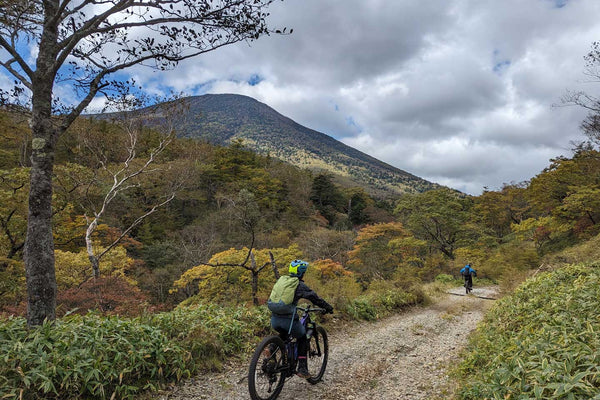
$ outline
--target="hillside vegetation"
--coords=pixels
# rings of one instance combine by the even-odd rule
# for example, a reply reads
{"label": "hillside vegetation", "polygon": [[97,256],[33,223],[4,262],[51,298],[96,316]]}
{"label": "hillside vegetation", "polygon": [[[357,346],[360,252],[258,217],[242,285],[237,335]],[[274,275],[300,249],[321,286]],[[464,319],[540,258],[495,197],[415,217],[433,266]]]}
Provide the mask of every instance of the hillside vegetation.
{"label": "hillside vegetation", "polygon": [[[0,197],[0,307],[3,317],[0,327],[0,398],[128,397],[176,381],[199,370],[217,367],[222,360],[242,352],[266,332],[268,325],[264,305],[277,274],[284,274],[291,259],[300,258],[310,261],[307,284],[334,305],[341,319],[373,320],[426,300],[422,284],[434,281],[451,281],[465,263],[471,262],[480,277],[499,284],[508,292],[542,266],[578,262],[583,254],[598,258],[592,244],[600,232],[600,153],[591,144],[576,148],[573,157],[552,159],[550,166],[531,180],[471,197],[446,188],[381,199],[359,185],[341,185],[329,174],[310,171],[251,151],[241,139],[223,147],[187,138],[177,138],[160,129],[167,115],[158,116],[151,130],[125,114],[114,120],[80,119],[58,143],[54,173],[54,229],[59,321],[28,332],[21,317],[25,312],[25,275],[22,252],[26,229],[30,150],[25,116],[1,112],[0,117]],[[565,299],[590,300],[568,295],[568,285],[588,285],[588,280],[565,279]],[[515,322],[514,334],[503,342],[513,349],[523,327]],[[577,273],[593,283],[594,274],[578,268]],[[485,393],[485,386],[474,386],[463,393]],[[125,184],[115,189],[115,183],[126,176]],[[503,321],[511,327],[516,314]],[[74,373],[65,365],[77,365]],[[578,372],[572,378],[584,379]]]}
{"label": "hillside vegetation", "polygon": [[460,370],[461,380],[465,384],[460,393],[460,399],[600,399],[600,351],[600,321],[597,316],[600,305],[600,266],[596,263],[591,265],[572,265],[550,272],[540,274],[530,279],[509,296],[501,300],[488,314],[470,343]]}

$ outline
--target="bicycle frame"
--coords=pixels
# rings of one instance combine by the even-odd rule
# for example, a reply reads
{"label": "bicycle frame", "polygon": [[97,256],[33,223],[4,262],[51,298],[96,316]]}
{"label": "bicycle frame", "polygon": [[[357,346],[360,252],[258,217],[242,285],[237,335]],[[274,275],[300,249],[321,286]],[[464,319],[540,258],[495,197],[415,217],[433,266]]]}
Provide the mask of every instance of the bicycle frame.
{"label": "bicycle frame", "polygon": [[[284,342],[286,347],[287,359],[285,365],[282,366],[282,370],[286,370],[286,376],[291,377],[294,375],[298,359],[297,346],[297,340],[290,333]],[[307,333],[311,330],[314,335],[318,338],[317,325],[310,317],[310,312],[320,312],[325,311],[321,308],[312,307],[301,307],[299,306],[296,308],[304,313],[300,319],[300,323],[304,326]],[[321,349],[318,339],[317,341],[317,346],[318,356],[321,357]]]}

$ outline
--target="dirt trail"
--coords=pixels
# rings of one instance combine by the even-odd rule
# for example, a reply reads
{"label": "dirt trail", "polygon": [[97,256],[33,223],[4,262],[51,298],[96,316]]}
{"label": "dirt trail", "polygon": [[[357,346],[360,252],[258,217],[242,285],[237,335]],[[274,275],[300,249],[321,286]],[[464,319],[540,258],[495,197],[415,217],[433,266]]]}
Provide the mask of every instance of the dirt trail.
{"label": "dirt trail", "polygon": [[[465,343],[465,338],[483,316],[484,311],[493,301],[476,296],[494,297],[496,288],[475,288],[470,296],[446,295],[435,304],[428,307],[418,307],[407,313],[396,315],[381,321],[353,325],[342,332],[329,332],[330,347],[329,362],[323,381],[314,386],[297,377],[289,379],[278,399],[287,400],[302,398],[308,400],[327,400],[426,399],[430,400],[451,398],[454,388],[445,371],[457,361],[459,352]],[[223,372],[198,376],[168,392],[158,396],[158,400],[194,400],[201,399],[228,400],[249,399],[246,376],[247,365],[229,365]],[[456,294],[463,294],[462,288],[451,291]]]}

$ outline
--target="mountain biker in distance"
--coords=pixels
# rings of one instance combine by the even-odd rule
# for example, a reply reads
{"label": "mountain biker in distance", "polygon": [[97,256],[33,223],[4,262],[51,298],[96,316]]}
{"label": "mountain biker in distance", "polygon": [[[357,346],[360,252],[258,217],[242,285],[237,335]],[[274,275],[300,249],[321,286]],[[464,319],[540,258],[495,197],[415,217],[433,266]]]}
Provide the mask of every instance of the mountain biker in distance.
{"label": "mountain biker in distance", "polygon": [[308,380],[311,376],[308,370],[307,362],[308,340],[305,327],[300,322],[299,317],[296,312],[296,306],[301,298],[307,299],[317,306],[325,309],[326,313],[333,313],[333,307],[320,297],[303,282],[303,277],[308,267],[308,263],[301,260],[293,260],[289,266],[289,275],[281,276],[275,284],[268,301],[268,306],[272,313],[271,320],[271,325],[279,334],[284,341],[290,333],[297,339],[298,349],[298,365],[297,376]]}
{"label": "mountain biker in distance", "polygon": [[472,280],[473,276],[477,276],[477,274],[475,270],[471,267],[470,263],[467,263],[460,271],[460,273],[463,277],[465,281],[465,287],[467,290],[467,292],[471,291],[473,287],[473,282]]}

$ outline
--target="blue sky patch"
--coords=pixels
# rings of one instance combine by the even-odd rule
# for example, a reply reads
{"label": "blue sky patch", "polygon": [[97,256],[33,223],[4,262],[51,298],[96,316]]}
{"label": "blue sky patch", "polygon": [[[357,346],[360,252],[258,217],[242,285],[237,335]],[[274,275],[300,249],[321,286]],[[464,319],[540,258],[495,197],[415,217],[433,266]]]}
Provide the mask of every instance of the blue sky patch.
{"label": "blue sky patch", "polygon": [[555,8],[562,8],[568,4],[569,0],[550,0],[554,5]]}
{"label": "blue sky patch", "polygon": [[256,74],[252,74],[248,80],[247,79],[247,83],[251,86],[253,86],[257,85],[264,80],[260,75]]}
{"label": "blue sky patch", "polygon": [[511,64],[511,61],[509,60],[506,60],[499,62],[494,65],[493,70],[496,74],[501,74],[508,69]]}
{"label": "blue sky patch", "polygon": [[362,130],[358,123],[356,122],[352,116],[348,116],[347,118],[346,116],[346,124],[349,126],[353,128],[355,128],[356,132],[362,132]]}

